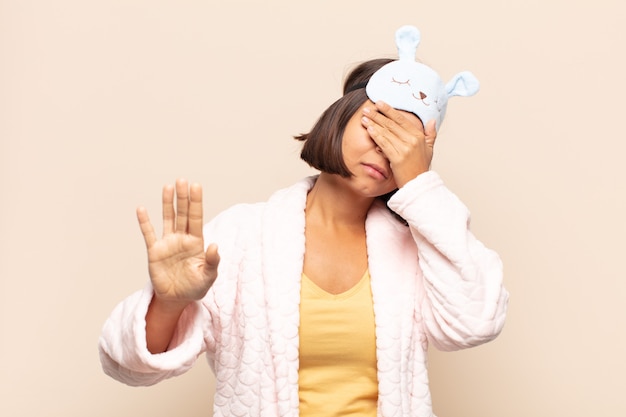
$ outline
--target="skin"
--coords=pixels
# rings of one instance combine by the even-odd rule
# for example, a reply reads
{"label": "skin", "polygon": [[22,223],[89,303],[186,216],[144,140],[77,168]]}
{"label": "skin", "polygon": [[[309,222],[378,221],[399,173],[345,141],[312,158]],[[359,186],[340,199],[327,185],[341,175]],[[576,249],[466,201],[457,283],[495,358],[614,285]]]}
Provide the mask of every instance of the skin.
{"label": "skin", "polygon": [[[137,218],[147,247],[150,277],[154,290],[154,295],[146,316],[147,348],[152,353],[162,352],[167,349],[179,318],[188,304],[203,297],[217,277],[219,258],[216,245],[210,245],[205,252],[202,231],[203,220],[202,199],[202,187],[193,183],[190,188],[186,180],[178,179],[175,188],[171,186],[164,187],[162,196],[163,214],[163,236],[158,240],[145,208],[141,207],[137,208]],[[176,197],[176,211],[173,205]]]}
{"label": "skin", "polygon": [[396,110],[387,104],[380,101],[373,105],[368,101],[363,108],[363,115],[362,122],[372,139],[389,161],[392,172],[398,188],[402,187],[409,181],[429,170],[433,155],[433,149],[436,138],[435,121],[431,120],[425,127],[417,116],[409,112]]}
{"label": "skin", "polygon": [[[382,102],[374,104],[368,99],[349,120],[344,133],[342,149],[346,166],[354,175],[348,178],[322,172],[307,197],[305,216],[305,251],[303,272],[321,288],[330,293],[337,294],[348,290],[360,280],[367,268],[367,254],[365,228],[367,213],[375,198],[402,186],[430,168],[436,135],[434,122],[428,123],[425,130],[419,118],[411,113],[397,110]],[[146,333],[148,350],[153,353],[166,352],[182,311],[193,301],[202,299],[217,277],[217,268],[220,260],[216,244],[211,244],[204,252],[202,205],[202,187],[198,184],[189,184],[185,179],[179,179],[174,186],[164,186],[163,191],[163,236],[157,239],[145,207],[137,208],[137,217],[147,247],[150,279],[154,288],[154,295],[146,316]]]}
{"label": "skin", "polygon": [[307,197],[305,239],[304,274],[323,290],[333,294],[339,294],[353,287],[363,276],[367,268],[367,255],[365,221],[368,212],[375,198],[402,186],[429,168],[436,134],[433,125],[429,125],[428,135],[424,131],[420,119],[412,113],[396,110],[381,101],[375,105],[368,100],[359,109],[346,125],[342,142],[344,161],[353,176],[346,178],[326,173],[321,174]]}

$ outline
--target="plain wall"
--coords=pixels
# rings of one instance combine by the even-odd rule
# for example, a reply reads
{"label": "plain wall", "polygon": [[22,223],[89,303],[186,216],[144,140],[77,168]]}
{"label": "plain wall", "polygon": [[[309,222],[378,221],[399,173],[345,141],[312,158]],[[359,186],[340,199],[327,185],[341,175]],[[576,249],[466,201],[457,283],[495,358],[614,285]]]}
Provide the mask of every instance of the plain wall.
{"label": "plain wall", "polygon": [[116,303],[147,282],[145,250],[133,210],[142,203],[157,220],[161,186],[183,176],[204,184],[207,219],[236,202],[262,201],[273,191],[314,172],[299,160],[299,145],[291,136],[308,130],[323,110],[340,96],[342,77],[355,62],[396,53],[393,35],[399,25],[414,24],[423,32],[418,58],[436,69],[446,81],[458,71],[469,69],[481,80],[481,91],[473,98],[452,98],[438,139],[433,167],[471,210],[473,233],[502,255],[511,302],[506,328],[496,342],[458,353],[431,352],[430,369],[435,412],[441,417],[626,416],[625,382],[626,237],[626,138],[624,124],[626,15],[622,0],[320,1],[268,0],[264,1],[44,0],[0,0],[0,394],[0,416],[210,416],[214,379],[203,357],[189,373],[151,388],[131,388],[110,379],[101,372],[96,346],[102,324]]}

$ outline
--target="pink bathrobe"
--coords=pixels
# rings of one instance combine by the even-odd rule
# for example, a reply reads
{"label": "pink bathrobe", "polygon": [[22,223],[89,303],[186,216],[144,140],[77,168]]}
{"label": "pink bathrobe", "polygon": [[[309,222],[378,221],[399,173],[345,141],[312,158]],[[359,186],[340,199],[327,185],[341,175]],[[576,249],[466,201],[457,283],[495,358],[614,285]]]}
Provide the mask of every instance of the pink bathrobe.
{"label": "pink bathrobe", "polygon": [[[151,286],[132,295],[117,306],[104,326],[99,345],[104,372],[116,379],[131,385],[150,385],[187,371],[201,353],[206,353],[216,377],[214,416],[298,416],[298,342],[300,286],[305,244],[304,232],[306,195],[316,179],[312,176],[276,193],[265,203],[238,205],[222,213],[204,227],[205,243],[217,242],[222,259],[217,280],[204,299],[191,305],[185,310],[168,351],[154,356],[146,348],[145,317],[152,295]],[[426,366],[426,353],[429,342],[439,349],[453,350],[475,346],[496,338],[504,324],[508,295],[502,284],[502,266],[498,255],[485,247],[469,232],[469,210],[445,187],[437,173],[430,171],[419,176],[400,189],[387,205],[407,221],[410,227],[401,224],[380,201],[373,205],[366,220],[367,248],[375,317],[379,391],[378,415],[386,417],[433,417]]]}

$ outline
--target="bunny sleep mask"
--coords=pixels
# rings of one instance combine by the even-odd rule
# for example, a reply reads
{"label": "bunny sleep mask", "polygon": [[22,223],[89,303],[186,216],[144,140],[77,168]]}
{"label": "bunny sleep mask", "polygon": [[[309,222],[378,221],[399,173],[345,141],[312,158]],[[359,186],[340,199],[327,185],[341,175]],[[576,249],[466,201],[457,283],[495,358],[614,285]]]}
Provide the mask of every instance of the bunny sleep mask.
{"label": "bunny sleep mask", "polygon": [[478,92],[479,82],[471,72],[467,71],[457,73],[446,85],[433,69],[415,60],[416,51],[421,39],[420,31],[412,26],[402,26],[396,32],[395,37],[399,59],[383,66],[373,74],[366,86],[366,95],[374,102],[381,100],[397,109],[411,112],[418,116],[425,126],[432,118],[436,121],[436,129],[440,126],[445,114],[449,97],[456,96],[471,96]]}

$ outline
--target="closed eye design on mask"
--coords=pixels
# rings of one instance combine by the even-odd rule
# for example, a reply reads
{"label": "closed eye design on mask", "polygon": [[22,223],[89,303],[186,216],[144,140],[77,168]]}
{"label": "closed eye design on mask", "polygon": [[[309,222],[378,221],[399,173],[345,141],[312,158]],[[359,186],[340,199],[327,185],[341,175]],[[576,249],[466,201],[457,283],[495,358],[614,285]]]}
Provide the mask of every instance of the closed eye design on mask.
{"label": "closed eye design on mask", "polygon": [[424,122],[435,121],[435,128],[438,129],[445,115],[448,99],[454,96],[468,97],[478,92],[479,88],[479,83],[475,76],[467,70],[453,76],[451,80],[445,83],[433,68],[416,61],[416,51],[421,39],[421,34],[415,26],[401,26],[396,32],[395,37],[398,54],[398,59],[385,64],[372,74],[366,86],[366,93],[371,102],[383,101],[396,109],[410,112],[416,115]]}
{"label": "closed eye design on mask", "polygon": [[408,79],[405,81],[399,81],[392,77],[392,83],[395,83],[399,85],[406,85],[410,86],[410,79]]}

